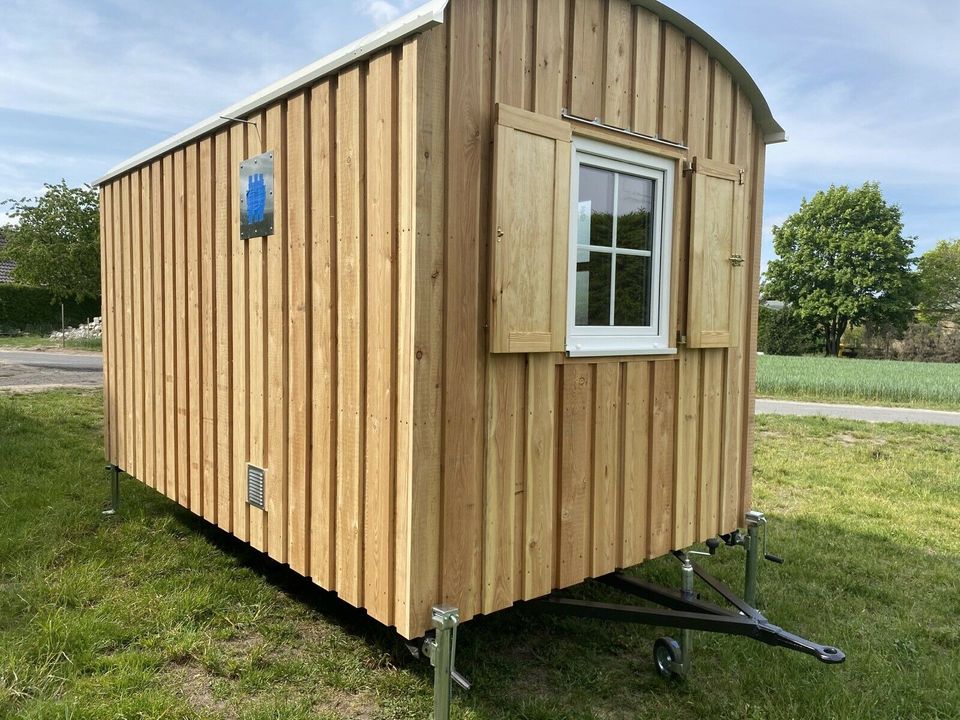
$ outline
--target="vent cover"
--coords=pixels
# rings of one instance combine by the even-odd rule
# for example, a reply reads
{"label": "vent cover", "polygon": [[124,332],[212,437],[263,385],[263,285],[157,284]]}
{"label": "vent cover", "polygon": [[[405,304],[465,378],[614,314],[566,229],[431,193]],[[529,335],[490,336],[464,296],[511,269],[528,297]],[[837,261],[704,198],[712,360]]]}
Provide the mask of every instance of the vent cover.
{"label": "vent cover", "polygon": [[265,470],[248,463],[247,470],[247,503],[264,510],[265,486]]}

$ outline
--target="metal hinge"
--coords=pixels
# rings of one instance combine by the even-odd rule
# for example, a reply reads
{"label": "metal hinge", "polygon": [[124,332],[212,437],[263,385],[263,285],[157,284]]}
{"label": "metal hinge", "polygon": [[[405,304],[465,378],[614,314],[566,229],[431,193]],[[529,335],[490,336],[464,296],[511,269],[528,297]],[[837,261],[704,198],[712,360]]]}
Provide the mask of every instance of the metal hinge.
{"label": "metal hinge", "polygon": [[744,185],[745,183],[745,170],[741,168],[740,170],[739,168],[739,185]]}
{"label": "metal hinge", "polygon": [[677,345],[687,345],[687,338],[685,334],[678,330],[677,335],[676,341]]}

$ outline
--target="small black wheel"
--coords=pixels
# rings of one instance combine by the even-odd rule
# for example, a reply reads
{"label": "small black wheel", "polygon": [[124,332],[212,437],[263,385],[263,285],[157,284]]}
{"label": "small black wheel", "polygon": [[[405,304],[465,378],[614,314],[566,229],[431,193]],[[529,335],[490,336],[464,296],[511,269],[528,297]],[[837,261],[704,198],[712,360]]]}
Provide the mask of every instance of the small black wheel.
{"label": "small black wheel", "polygon": [[673,637],[665,636],[657,639],[654,644],[653,653],[654,666],[657,671],[663,678],[670,679],[677,679],[681,677],[679,672],[675,669],[680,663],[682,659],[682,652],[679,644]]}

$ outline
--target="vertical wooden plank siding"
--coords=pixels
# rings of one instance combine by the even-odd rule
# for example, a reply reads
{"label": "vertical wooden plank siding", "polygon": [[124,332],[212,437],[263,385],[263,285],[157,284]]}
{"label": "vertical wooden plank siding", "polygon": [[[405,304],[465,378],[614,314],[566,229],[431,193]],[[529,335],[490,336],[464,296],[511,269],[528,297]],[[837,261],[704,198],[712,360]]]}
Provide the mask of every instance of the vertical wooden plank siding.
{"label": "vertical wooden plank siding", "polygon": [[287,522],[289,481],[287,460],[288,438],[287,336],[288,324],[288,268],[286,214],[288,209],[286,185],[287,171],[285,102],[270,106],[266,113],[264,134],[265,150],[274,152],[274,234],[265,239],[266,251],[265,302],[267,380],[264,392],[267,416],[265,441],[266,445],[266,466],[271,474],[266,486],[267,541],[270,555],[281,562],[287,562]]}
{"label": "vertical wooden plank siding", "polygon": [[417,192],[418,153],[417,149],[419,38],[407,39],[397,53],[395,128],[396,132],[396,206],[397,228],[395,285],[396,289],[396,343],[392,350],[395,361],[396,393],[394,425],[395,451],[394,521],[391,562],[393,566],[392,586],[394,623],[402,635],[410,631],[410,597],[413,585],[421,579],[412,576],[411,535],[421,516],[421,505],[414,505],[414,488],[419,479],[414,476],[414,425],[415,311]]}
{"label": "vertical wooden plank siding", "polygon": [[363,222],[364,184],[362,119],[363,69],[355,67],[341,74],[338,80],[336,126],[337,169],[336,198],[337,234],[337,377],[338,411],[336,517],[337,564],[336,583],[339,596],[355,605],[362,605],[363,517],[363,367],[360,361],[364,338],[363,287]]}
{"label": "vertical wooden plank siding", "polygon": [[190,390],[187,360],[188,329],[187,280],[186,269],[188,252],[186,234],[187,221],[185,206],[185,150],[177,150],[173,156],[174,174],[174,219],[173,236],[175,271],[174,291],[170,299],[176,316],[174,346],[176,358],[173,385],[176,391],[176,442],[174,453],[176,466],[177,500],[184,507],[191,507],[191,486],[189,474],[190,449],[188,397]]}
{"label": "vertical wooden plank siding", "polygon": [[[266,237],[253,237],[246,240],[247,282],[247,374],[246,383],[247,391],[248,437],[247,460],[243,467],[243,496],[246,500],[246,476],[248,463],[271,471],[266,482],[274,483],[274,474],[267,465],[266,437],[269,432],[267,421],[267,373],[266,284]],[[245,503],[247,508],[248,535],[250,544],[257,549],[268,553],[268,521],[265,510]],[[242,157],[249,157],[265,151],[265,114],[259,113],[248,118],[257,125],[245,124],[246,154]]]}
{"label": "vertical wooden plank siding", "polygon": [[232,340],[231,231],[233,197],[231,190],[230,135],[227,129],[217,134],[214,139],[213,177],[214,187],[214,277],[215,289],[214,294],[216,335],[215,386],[215,437],[217,498],[216,523],[229,533],[234,527],[233,493],[235,470],[232,453],[235,428],[232,411],[232,361],[240,362],[232,356]]}
{"label": "vertical wooden plank siding", "polygon": [[363,595],[365,607],[390,625],[393,611],[394,523],[394,475],[392,470],[394,446],[394,349],[397,337],[393,336],[396,226],[395,188],[396,180],[396,96],[393,55],[382,54],[369,62],[364,91],[365,124],[364,155],[366,170],[365,206],[366,226],[365,257],[364,339],[365,393],[363,474],[366,479],[363,495]]}
{"label": "vertical wooden plank siding", "polygon": [[248,313],[249,277],[248,251],[249,243],[240,240],[238,170],[240,162],[247,156],[245,124],[234,124],[229,131],[229,153],[228,194],[230,198],[229,225],[230,278],[231,283],[230,307],[232,322],[231,370],[232,374],[231,410],[232,418],[232,480],[233,534],[242,540],[249,540],[249,507],[246,496],[247,461],[251,458],[248,433],[250,405],[249,384],[250,353],[249,340],[250,317]]}
{"label": "vertical wooden plank siding", "polygon": [[493,0],[480,0],[476,2],[451,4],[448,10],[447,134],[446,205],[446,229],[444,359],[442,467],[444,472],[441,511],[441,599],[472,615],[480,610],[482,576],[483,480],[484,443],[483,396],[485,351],[481,319],[486,292],[483,282],[484,242],[481,238],[481,219],[485,206],[482,185],[483,165],[489,162],[489,143],[492,109],[484,81],[493,51],[492,38]]}
{"label": "vertical wooden plank siding", "polygon": [[107,463],[116,462],[115,421],[114,411],[116,406],[114,386],[115,364],[113,353],[113,341],[115,332],[112,325],[112,314],[115,307],[115,297],[113,287],[113,227],[111,205],[112,184],[106,184],[100,187],[101,265],[103,292],[102,311],[102,321],[103,333],[102,340],[104,363],[104,442],[105,458]]}
{"label": "vertical wooden plank siding", "polygon": [[312,350],[312,373],[310,491],[310,576],[327,589],[336,589],[336,450],[337,436],[336,299],[336,178],[335,174],[336,90],[335,80],[327,80],[312,89],[310,103],[310,130],[311,284],[312,323],[310,339]]}
{"label": "vertical wooden plank siding", "polygon": [[200,325],[200,296],[201,288],[200,231],[202,220],[200,213],[198,144],[191,144],[186,147],[185,160],[185,192],[186,284],[186,332],[185,336],[186,368],[186,401],[187,415],[186,426],[189,459],[186,474],[189,485],[189,507],[196,514],[203,515],[202,420],[202,380],[200,363],[202,333]]}
{"label": "vertical wooden plank siding", "polygon": [[214,194],[214,150],[212,138],[204,138],[199,145],[199,189],[200,293],[200,341],[197,347],[200,352],[200,370],[202,394],[200,427],[201,431],[201,463],[202,509],[203,517],[214,524],[218,521],[217,513],[219,496],[218,483],[216,420],[217,344],[216,332],[214,230],[215,215]]}
{"label": "vertical wooden plank siding", "polygon": [[[449,5],[446,22],[285,97],[225,129],[185,145],[101,187],[105,381],[105,450],[109,460],[180,503],[412,638],[429,629],[429,606],[442,601],[457,605],[464,620],[734,529],[749,505],[764,142],[744,91],[705,49],[659,17],[624,0],[462,0]],[[677,356],[570,359],[559,353],[487,353],[487,331],[493,112],[497,101],[556,118],[565,106],[577,116],[683,143],[694,156],[738,164],[750,186],[744,224],[747,267],[738,345],[727,349],[699,350],[679,346]],[[240,240],[238,168],[243,158],[274,152],[274,234]],[[685,332],[689,190],[684,179],[677,197],[671,317],[678,334]],[[266,468],[266,511],[247,504],[247,463]]]}
{"label": "vertical wooden plank siding", "polygon": [[142,463],[144,480],[150,487],[157,488],[157,474],[155,464],[156,431],[154,425],[154,358],[153,335],[154,290],[153,283],[154,270],[153,261],[153,247],[154,241],[152,219],[152,189],[151,168],[147,166],[140,170],[141,246],[141,325],[142,349],[141,354],[143,387],[142,391],[143,403],[141,420],[144,452]]}
{"label": "vertical wooden plank siding", "polygon": [[166,445],[164,341],[164,261],[163,250],[164,244],[162,214],[162,185],[163,181],[161,160],[155,160],[150,167],[150,201],[152,292],[150,299],[152,318],[150,354],[148,360],[152,365],[152,407],[153,411],[152,438],[154,457],[153,462],[155,477],[154,488],[166,495],[166,472],[165,459]]}
{"label": "vertical wooden plank siding", "polygon": [[308,341],[310,324],[310,274],[311,270],[309,234],[310,230],[309,153],[309,94],[301,93],[288,99],[286,123],[286,232],[288,267],[287,297],[288,313],[287,361],[288,365],[288,416],[287,447],[289,472],[288,476],[287,557],[291,568],[304,575],[308,575],[310,549],[309,516],[310,502],[308,476],[310,456],[311,345]]}
{"label": "vertical wooden plank siding", "polygon": [[415,232],[413,414],[412,442],[413,456],[412,479],[408,513],[417,520],[409,526],[407,552],[409,564],[404,593],[398,590],[398,610],[402,594],[408,595],[407,612],[397,620],[415,632],[441,594],[441,512],[422,512],[426,508],[442,508],[443,402],[445,356],[444,338],[446,325],[445,287],[447,275],[445,262],[447,162],[446,153],[446,62],[448,25],[444,24],[422,34],[416,41],[416,68],[404,68],[404,77],[416,73],[416,117],[401,119],[405,132],[407,119],[414,123],[415,188],[414,207]]}
{"label": "vertical wooden plank siding", "polygon": [[119,183],[120,189],[122,224],[120,248],[121,256],[122,288],[122,304],[120,308],[123,316],[123,329],[121,351],[124,365],[123,382],[123,451],[122,467],[136,476],[135,426],[136,424],[133,376],[135,372],[134,362],[135,342],[133,334],[132,283],[133,277],[131,211],[131,176],[127,175]]}
{"label": "vertical wooden plank siding", "polygon": [[176,453],[178,424],[175,364],[176,325],[179,317],[175,282],[177,238],[174,231],[174,223],[176,199],[174,189],[173,155],[167,155],[162,160],[162,209],[164,282],[163,287],[164,326],[163,330],[165,450],[164,459],[165,494],[170,498],[179,502],[177,479],[178,458]]}

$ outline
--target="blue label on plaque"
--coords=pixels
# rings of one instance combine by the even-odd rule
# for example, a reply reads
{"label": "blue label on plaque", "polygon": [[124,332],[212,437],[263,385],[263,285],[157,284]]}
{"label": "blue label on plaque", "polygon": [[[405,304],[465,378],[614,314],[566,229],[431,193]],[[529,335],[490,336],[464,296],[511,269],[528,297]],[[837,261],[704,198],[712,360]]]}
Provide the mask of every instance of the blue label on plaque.
{"label": "blue label on plaque", "polygon": [[266,191],[262,172],[248,177],[248,186],[246,191],[247,223],[258,223],[264,221],[264,216],[266,196]]}

